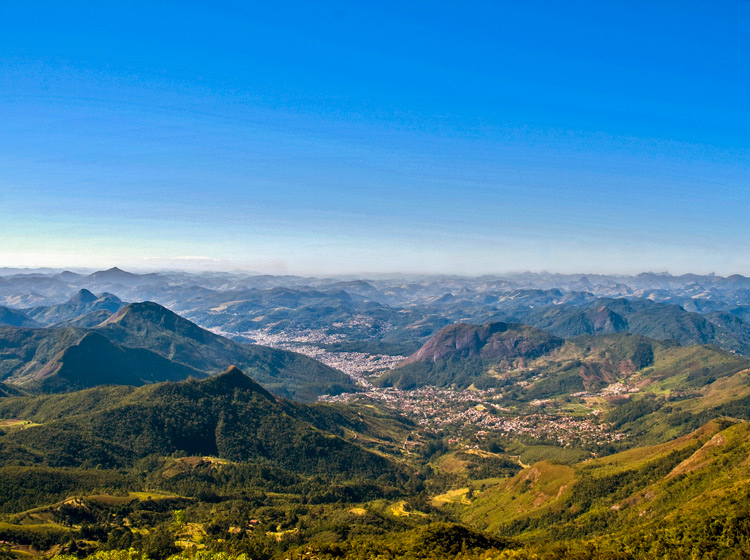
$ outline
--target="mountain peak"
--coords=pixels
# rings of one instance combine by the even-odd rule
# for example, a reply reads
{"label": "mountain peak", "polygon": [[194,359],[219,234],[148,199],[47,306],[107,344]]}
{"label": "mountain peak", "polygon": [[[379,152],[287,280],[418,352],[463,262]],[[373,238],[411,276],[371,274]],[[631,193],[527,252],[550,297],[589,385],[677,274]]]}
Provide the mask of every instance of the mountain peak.
{"label": "mountain peak", "polygon": [[221,391],[240,389],[250,390],[253,392],[258,393],[270,400],[274,401],[277,399],[269,392],[247,375],[235,365],[231,365],[225,372],[199,382],[206,387]]}
{"label": "mountain peak", "polygon": [[166,318],[178,318],[186,322],[188,321],[178,316],[173,312],[165,307],[157,303],[149,301],[139,302],[131,303],[123,307],[108,320],[109,323],[115,323],[119,322],[124,318],[130,316],[137,316],[157,323],[161,322]]}
{"label": "mountain peak", "polygon": [[69,300],[69,304],[86,304],[94,302],[98,299],[96,295],[87,289],[83,288]]}
{"label": "mountain peak", "polygon": [[129,279],[136,278],[138,275],[125,271],[117,267],[112,267],[112,268],[105,270],[95,272],[89,275],[88,279],[106,280],[125,279]]}

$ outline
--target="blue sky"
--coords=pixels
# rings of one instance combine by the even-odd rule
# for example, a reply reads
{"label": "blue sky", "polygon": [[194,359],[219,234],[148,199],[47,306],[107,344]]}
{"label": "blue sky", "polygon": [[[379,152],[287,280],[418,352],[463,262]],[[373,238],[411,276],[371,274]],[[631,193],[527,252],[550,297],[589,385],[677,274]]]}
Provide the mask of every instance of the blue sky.
{"label": "blue sky", "polygon": [[235,269],[298,273],[427,272],[476,274],[526,270],[600,272],[685,271],[750,274],[750,1],[709,2],[285,2],[246,6],[242,3],[46,2],[11,1],[0,4],[0,262],[7,266],[103,266]]}

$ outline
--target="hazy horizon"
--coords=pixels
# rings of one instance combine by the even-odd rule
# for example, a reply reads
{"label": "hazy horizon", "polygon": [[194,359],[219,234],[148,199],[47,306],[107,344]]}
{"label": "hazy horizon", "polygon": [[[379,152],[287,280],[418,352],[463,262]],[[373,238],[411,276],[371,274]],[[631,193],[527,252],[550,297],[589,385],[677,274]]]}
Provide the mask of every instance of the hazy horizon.
{"label": "hazy horizon", "polygon": [[332,273],[318,272],[277,272],[247,269],[156,267],[126,267],[115,264],[111,266],[89,267],[28,267],[0,266],[0,275],[29,274],[58,274],[62,272],[72,272],[84,275],[116,269],[133,274],[211,274],[244,275],[294,276],[321,279],[329,278],[358,279],[421,278],[458,278],[469,279],[486,277],[511,278],[527,275],[533,275],[632,278],[642,275],[677,277],[688,275],[725,278],[737,275],[744,276],[739,273],[725,274],[718,274],[712,271],[704,273],[692,271],[676,273],[666,270],[641,270],[630,273],[614,273],[585,271],[563,272],[552,270],[511,270],[480,274],[403,272],[399,271],[373,272],[369,271]]}

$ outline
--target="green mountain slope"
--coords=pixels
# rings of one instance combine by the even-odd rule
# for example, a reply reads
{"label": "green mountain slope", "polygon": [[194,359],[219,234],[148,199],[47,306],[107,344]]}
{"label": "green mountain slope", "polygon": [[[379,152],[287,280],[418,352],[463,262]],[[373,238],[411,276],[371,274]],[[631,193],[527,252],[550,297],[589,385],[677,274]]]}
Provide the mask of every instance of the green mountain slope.
{"label": "green mountain slope", "polygon": [[[716,420],[688,435],[661,445],[634,449],[604,458],[591,460],[569,467],[547,463],[539,463],[525,469],[512,478],[484,491],[461,513],[463,521],[474,526],[525,539],[546,539],[557,541],[574,538],[590,538],[606,535],[601,546],[627,552],[644,559],[664,546],[676,546],[669,558],[689,557],[700,545],[717,550],[711,558],[723,558],[741,543],[735,540],[743,534],[742,515],[747,519],[747,510],[742,511],[742,500],[750,494],[750,465],[747,460],[750,450],[750,422]],[[701,531],[705,522],[713,523],[717,532],[708,536]],[[670,543],[670,535],[680,539]]]}
{"label": "green mountain slope", "polygon": [[[711,390],[715,381],[724,380],[715,387],[750,367],[750,360],[712,346],[681,346],[673,341],[662,342],[642,336],[626,333],[577,337],[563,341],[532,327],[512,325],[493,334],[489,326],[456,325],[439,333],[399,367],[384,374],[376,384],[406,389],[426,385],[486,388],[494,387],[502,391],[503,406],[517,407],[543,401],[552,409],[569,409],[574,414],[583,411],[610,411],[615,426],[630,431],[659,432],[664,437],[680,435],[677,431],[653,424],[638,429],[628,424],[669,404],[665,410],[682,410]],[[746,393],[737,386],[735,392],[714,390],[707,402],[714,408]],[[689,429],[709,420],[705,406],[702,415],[690,419]],[[676,415],[670,421],[676,429],[682,424]]]}
{"label": "green mountain slope", "polygon": [[513,398],[523,400],[554,398],[581,392],[595,394],[613,384],[621,384],[610,392],[612,397],[607,400],[612,403],[624,399],[637,399],[640,393],[661,393],[672,398],[683,398],[687,393],[720,377],[731,375],[750,367],[750,360],[711,346],[680,346],[674,343],[665,343],[637,335],[622,333],[612,335],[584,336],[566,341],[564,345],[534,360],[527,361],[524,368],[500,372]]}
{"label": "green mountain slope", "polygon": [[20,329],[5,327],[0,329],[0,342],[2,349],[0,363],[0,375],[14,385],[29,391],[55,392],[75,390],[102,384],[126,384],[139,385],[161,381],[205,377],[206,374],[188,366],[172,362],[153,352],[143,349],[124,347],[113,343],[98,333],[74,328]]}
{"label": "green mountain slope", "polygon": [[155,353],[144,349],[122,347],[114,344],[98,333],[88,332],[77,343],[66,348],[45,365],[35,376],[33,380],[24,385],[26,389],[47,392],[71,391],[106,384],[115,385],[141,385],[158,382],[183,380],[190,377],[203,378],[206,374],[188,366],[170,361]]}
{"label": "green mountain slope", "polygon": [[316,412],[304,412],[305,406],[278,399],[233,366],[227,372],[207,379],[149,385],[137,388],[101,387],[67,395],[10,398],[0,401],[0,418],[24,418],[41,424],[1,436],[1,457],[4,463],[66,467],[106,466],[110,468],[129,466],[137,459],[153,455],[210,455],[234,461],[262,460],[292,472],[312,474],[355,474],[375,476],[396,470],[388,460],[315,426],[306,419]]}
{"label": "green mountain slope", "polygon": [[83,330],[71,328],[18,328],[5,326],[0,328],[0,380],[8,381],[15,385],[21,385],[34,379],[41,369],[48,363],[53,361],[58,354],[70,346],[77,344],[85,334]]}

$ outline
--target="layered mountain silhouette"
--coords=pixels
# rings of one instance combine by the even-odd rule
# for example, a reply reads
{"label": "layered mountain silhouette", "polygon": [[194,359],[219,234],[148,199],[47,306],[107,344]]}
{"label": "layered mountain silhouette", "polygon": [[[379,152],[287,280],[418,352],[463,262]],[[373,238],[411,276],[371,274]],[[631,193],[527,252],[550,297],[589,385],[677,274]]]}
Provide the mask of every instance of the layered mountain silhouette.
{"label": "layered mountain silhouette", "polygon": [[115,313],[126,304],[116,296],[108,293],[103,293],[98,296],[86,289],[82,289],[65,303],[53,306],[30,308],[25,313],[39,324],[46,325],[75,321],[84,315],[95,312]]}
{"label": "layered mountain silhouette", "polygon": [[[232,362],[247,370],[268,388],[282,395],[302,401],[315,401],[318,395],[356,389],[351,379],[341,372],[300,354],[254,345],[239,344],[207,331],[154,302],[128,304],[112,316],[105,310],[95,311],[72,321],[73,326],[39,329],[0,327],[0,342],[5,350],[0,365],[0,379],[35,390],[52,391],[68,391],[101,384],[141,384],[219,374]],[[100,315],[104,320],[90,329],[81,327],[89,327]],[[82,300],[92,300],[84,292]]]}
{"label": "layered mountain silhouette", "polygon": [[108,338],[125,346],[145,348],[153,351],[170,360],[213,374],[223,371],[228,363],[233,363],[251,375],[267,388],[277,394],[303,401],[314,401],[318,395],[356,389],[350,377],[337,370],[322,364],[304,355],[263,346],[237,343],[208,331],[153,302],[142,302],[126,306],[99,325],[96,330]]}
{"label": "layered mountain silhouette", "polygon": [[163,276],[155,273],[139,274],[124,271],[117,267],[114,267],[109,269],[95,272],[82,279],[83,282],[89,284],[111,284],[127,286],[133,286],[140,283],[153,282],[158,282],[163,280]]}
{"label": "layered mountain silhouette", "polygon": [[588,334],[605,334],[628,332],[659,340],[674,340],[682,344],[711,344],[724,349],[750,355],[750,326],[735,315],[725,312],[716,312],[705,314],[686,311],[683,307],[646,300],[599,299],[582,306],[557,305],[531,309],[522,313],[516,310],[524,322],[545,330],[557,336],[568,338]]}

